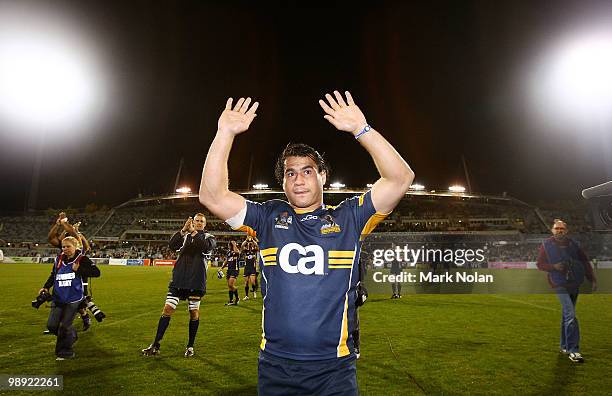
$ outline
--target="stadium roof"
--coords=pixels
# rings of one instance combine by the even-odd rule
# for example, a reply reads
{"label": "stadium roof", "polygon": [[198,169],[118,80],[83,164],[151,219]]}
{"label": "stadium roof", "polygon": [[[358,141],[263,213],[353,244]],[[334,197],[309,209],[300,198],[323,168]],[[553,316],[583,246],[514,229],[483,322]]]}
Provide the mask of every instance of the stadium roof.
{"label": "stadium roof", "polygon": [[[405,194],[408,197],[439,198],[460,198],[464,200],[485,201],[486,203],[518,205],[524,206],[533,207],[527,203],[507,195],[503,196],[473,194],[465,193],[458,193],[446,191],[410,191]],[[190,199],[198,199],[198,194],[172,194],[158,196],[140,197],[131,199],[117,206],[116,209],[139,204],[147,204],[159,201],[166,201]],[[268,189],[263,190],[236,190],[235,192],[243,196],[259,197],[269,199],[273,196],[278,195],[284,196],[283,190]],[[369,190],[367,189],[361,189],[345,188],[341,189],[331,188],[323,190],[325,195],[331,194],[336,195],[336,194],[349,196],[354,195],[361,194]]]}

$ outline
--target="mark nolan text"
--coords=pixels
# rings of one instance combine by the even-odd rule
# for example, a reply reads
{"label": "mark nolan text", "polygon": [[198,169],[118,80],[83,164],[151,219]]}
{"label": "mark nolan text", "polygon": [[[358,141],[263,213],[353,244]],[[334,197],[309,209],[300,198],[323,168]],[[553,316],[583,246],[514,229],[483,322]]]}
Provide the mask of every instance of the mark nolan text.
{"label": "mark nolan text", "polygon": [[481,274],[477,272],[459,272],[439,274],[435,274],[431,272],[422,272],[416,273],[402,272],[399,274],[384,274],[381,272],[373,272],[373,278],[374,282],[381,283],[393,282],[408,283],[424,282],[429,283],[494,283],[494,278],[492,274]]}

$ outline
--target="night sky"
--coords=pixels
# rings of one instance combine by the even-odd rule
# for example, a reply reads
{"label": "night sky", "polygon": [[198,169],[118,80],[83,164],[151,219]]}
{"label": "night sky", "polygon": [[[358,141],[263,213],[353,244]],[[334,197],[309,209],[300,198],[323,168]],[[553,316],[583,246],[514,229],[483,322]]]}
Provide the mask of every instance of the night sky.
{"label": "night sky", "polygon": [[[370,123],[393,144],[416,172],[416,181],[432,189],[443,189],[454,183],[466,184],[460,156],[465,155],[474,191],[490,194],[506,193],[529,202],[559,198],[578,199],[581,189],[609,180],[611,170],[605,165],[612,133],[591,133],[588,127],[553,127],[534,120],[525,98],[524,75],[545,48],[570,27],[588,26],[588,19],[612,14],[612,9],[604,2],[431,1],[423,2],[378,2],[374,5],[358,7],[356,2],[342,2],[342,6],[278,7],[240,3],[228,7],[221,2],[189,1],[171,2],[131,1],[113,5],[103,2],[54,2],[54,8],[79,23],[98,50],[111,81],[106,118],[77,135],[47,138],[43,159],[38,207],[82,207],[88,203],[115,205],[139,195],[171,192],[181,157],[185,159],[181,183],[197,191],[203,160],[216,131],[217,120],[228,97],[250,96],[260,102],[258,114],[249,131],[237,138],[230,159],[230,188],[246,189],[250,160],[254,160],[252,183],[265,182],[274,187],[273,166],[276,156],[288,142],[306,142],[325,154],[332,166],[332,181],[340,181],[349,186],[362,186],[377,179],[376,169],[366,152],[349,134],[335,130],[324,118],[317,101],[328,91],[349,89]],[[20,133],[0,124],[0,167],[1,211],[23,211],[29,189],[38,140],[18,137]]]}

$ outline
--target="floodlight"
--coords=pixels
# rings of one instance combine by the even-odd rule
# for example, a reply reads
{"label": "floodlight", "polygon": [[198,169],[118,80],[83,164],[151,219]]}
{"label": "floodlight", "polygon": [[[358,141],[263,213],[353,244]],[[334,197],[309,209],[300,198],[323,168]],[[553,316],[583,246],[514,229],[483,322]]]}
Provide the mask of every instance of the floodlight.
{"label": "floodlight", "polygon": [[1,129],[51,134],[59,131],[64,132],[89,125],[105,104],[105,85],[93,51],[81,38],[84,34],[76,30],[65,21],[55,20],[49,15],[37,14],[35,10],[27,14],[15,12],[9,9],[0,9],[0,121]]}
{"label": "floodlight", "polygon": [[459,193],[463,193],[466,191],[465,187],[458,185],[453,185],[449,187],[449,191],[452,192]]}

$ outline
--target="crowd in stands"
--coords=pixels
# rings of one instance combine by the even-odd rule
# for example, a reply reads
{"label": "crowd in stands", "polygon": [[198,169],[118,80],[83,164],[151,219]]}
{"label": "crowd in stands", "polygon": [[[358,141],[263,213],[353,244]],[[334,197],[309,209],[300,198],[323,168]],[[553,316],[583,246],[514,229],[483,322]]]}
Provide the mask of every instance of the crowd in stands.
{"label": "crowd in stands", "polygon": [[[403,199],[393,213],[380,223],[375,232],[368,240],[372,243],[383,242],[392,234],[398,234],[399,239],[413,243],[434,244],[449,243],[449,234],[462,234],[461,240],[453,240],[452,243],[468,245],[478,244],[485,247],[491,260],[504,261],[510,260],[533,261],[537,255],[537,247],[548,234],[546,222],[558,217],[564,218],[571,226],[573,232],[590,255],[599,259],[609,259],[612,255],[612,237],[591,233],[588,218],[588,209],[583,202],[573,203],[551,203],[550,208],[540,209],[539,213],[523,203],[507,198],[418,195],[411,195]],[[207,218],[207,230],[215,235],[220,242],[219,251],[224,250],[229,239],[240,240],[243,235],[230,229],[226,224],[206,211],[194,197],[189,198],[138,200],[130,201],[116,208],[83,213],[73,209],[67,211],[72,222],[81,221],[80,229],[92,242],[92,257],[171,259],[176,257],[176,252],[167,249],[167,242],[172,234],[182,227],[187,217],[203,211]],[[49,210],[33,214],[4,216],[0,217],[0,244],[6,255],[30,257],[54,255],[58,252],[47,245],[47,233],[57,215],[58,210]],[[325,201],[332,205],[337,204],[352,194],[326,194]],[[253,200],[275,198],[269,195],[261,196],[254,195],[247,198]]]}

